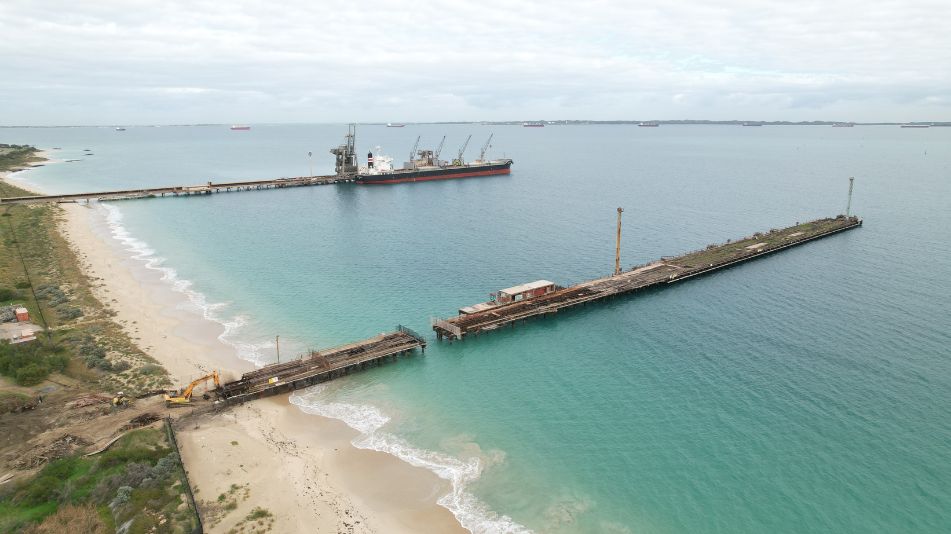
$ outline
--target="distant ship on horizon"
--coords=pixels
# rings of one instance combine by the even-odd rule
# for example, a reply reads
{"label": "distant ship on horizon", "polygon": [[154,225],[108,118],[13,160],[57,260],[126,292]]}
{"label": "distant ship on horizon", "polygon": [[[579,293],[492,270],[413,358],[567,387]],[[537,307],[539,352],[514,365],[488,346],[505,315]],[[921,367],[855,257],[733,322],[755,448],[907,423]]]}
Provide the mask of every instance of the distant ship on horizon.
{"label": "distant ship on horizon", "polygon": [[251,129],[251,127],[247,125],[233,125],[229,128],[233,131],[246,131]]}
{"label": "distant ship on horizon", "polygon": [[854,123],[848,122],[844,122],[846,123],[835,123],[831,126],[836,127],[854,127]]}
{"label": "distant ship on horizon", "polygon": [[640,127],[659,127],[661,124],[657,121],[647,121],[645,122],[641,122],[637,125]]}
{"label": "distant ship on horizon", "polygon": [[526,122],[521,125],[524,127],[544,127],[546,123],[542,122]]}
{"label": "distant ship on horizon", "polygon": [[401,128],[405,126],[405,124],[395,123],[387,123],[387,125],[385,126],[392,128]]}

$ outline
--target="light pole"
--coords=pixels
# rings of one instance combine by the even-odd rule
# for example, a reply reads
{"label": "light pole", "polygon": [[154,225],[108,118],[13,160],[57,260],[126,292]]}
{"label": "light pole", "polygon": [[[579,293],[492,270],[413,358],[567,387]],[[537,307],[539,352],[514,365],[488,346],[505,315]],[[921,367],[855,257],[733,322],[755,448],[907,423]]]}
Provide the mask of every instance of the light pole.
{"label": "light pole", "polygon": [[310,151],[309,150],[308,155],[310,167],[310,177],[313,178],[312,156],[312,152]]}

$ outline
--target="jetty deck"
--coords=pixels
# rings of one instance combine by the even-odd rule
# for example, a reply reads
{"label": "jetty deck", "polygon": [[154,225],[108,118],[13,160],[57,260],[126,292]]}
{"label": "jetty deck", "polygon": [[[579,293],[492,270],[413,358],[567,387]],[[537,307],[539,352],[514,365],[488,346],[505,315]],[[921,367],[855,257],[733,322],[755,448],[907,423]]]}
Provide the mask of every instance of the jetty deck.
{"label": "jetty deck", "polygon": [[425,350],[426,342],[418,333],[400,325],[395,332],[386,333],[361,341],[324,350],[314,351],[295,360],[269,365],[244,374],[239,380],[223,384],[218,391],[218,397],[228,404],[237,403],[291,391],[323,382],[372,366],[376,366],[416,349]]}
{"label": "jetty deck", "polygon": [[215,193],[259,190],[334,184],[354,181],[351,177],[335,175],[316,176],[281,178],[231,182],[208,182],[204,184],[188,186],[174,186],[150,188],[92,192],[52,195],[42,195],[0,198],[0,204],[73,203],[92,200],[105,201],[125,200],[156,197],[202,195]]}
{"label": "jetty deck", "polygon": [[672,284],[767,255],[860,226],[863,222],[857,217],[840,217],[821,219],[781,229],[777,229],[721,244],[708,246],[704,249],[675,257],[666,257],[646,265],[639,266],[617,275],[591,280],[569,287],[558,289],[548,294],[511,303],[492,306],[473,313],[463,314],[447,319],[433,319],[431,324],[439,339],[457,340],[475,333],[494,330],[517,321],[556,313],[561,310],[590,302],[650,288]]}

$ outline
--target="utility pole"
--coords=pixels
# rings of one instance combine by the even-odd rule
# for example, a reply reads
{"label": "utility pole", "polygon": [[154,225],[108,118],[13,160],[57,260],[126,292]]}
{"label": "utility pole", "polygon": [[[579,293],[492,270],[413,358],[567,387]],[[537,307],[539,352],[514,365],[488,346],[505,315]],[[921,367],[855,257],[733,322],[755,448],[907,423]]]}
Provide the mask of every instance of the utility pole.
{"label": "utility pole", "polygon": [[854,181],[854,177],[850,177],[849,180],[848,202],[847,204],[846,217],[850,217],[850,211],[853,189]]}
{"label": "utility pole", "polygon": [[622,207],[617,207],[617,227],[616,248],[615,267],[614,276],[621,274],[620,255],[621,233],[621,219],[623,211]]}
{"label": "utility pole", "polygon": [[279,340],[279,336],[280,335],[276,336],[276,345],[277,359],[277,363],[280,363],[280,349]]}

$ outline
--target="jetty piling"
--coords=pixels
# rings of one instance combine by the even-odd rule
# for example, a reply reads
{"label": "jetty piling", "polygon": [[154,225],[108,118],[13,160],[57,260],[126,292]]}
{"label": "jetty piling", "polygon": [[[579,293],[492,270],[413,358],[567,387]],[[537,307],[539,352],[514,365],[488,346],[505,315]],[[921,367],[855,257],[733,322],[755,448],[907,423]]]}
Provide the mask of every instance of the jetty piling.
{"label": "jetty piling", "polygon": [[328,349],[313,351],[297,359],[269,365],[242,375],[241,379],[223,384],[218,391],[219,399],[228,405],[282,393],[286,393],[336,378],[373,366],[377,366],[417,349],[425,352],[426,342],[417,332],[399,324],[394,332],[384,333],[365,340]]}

